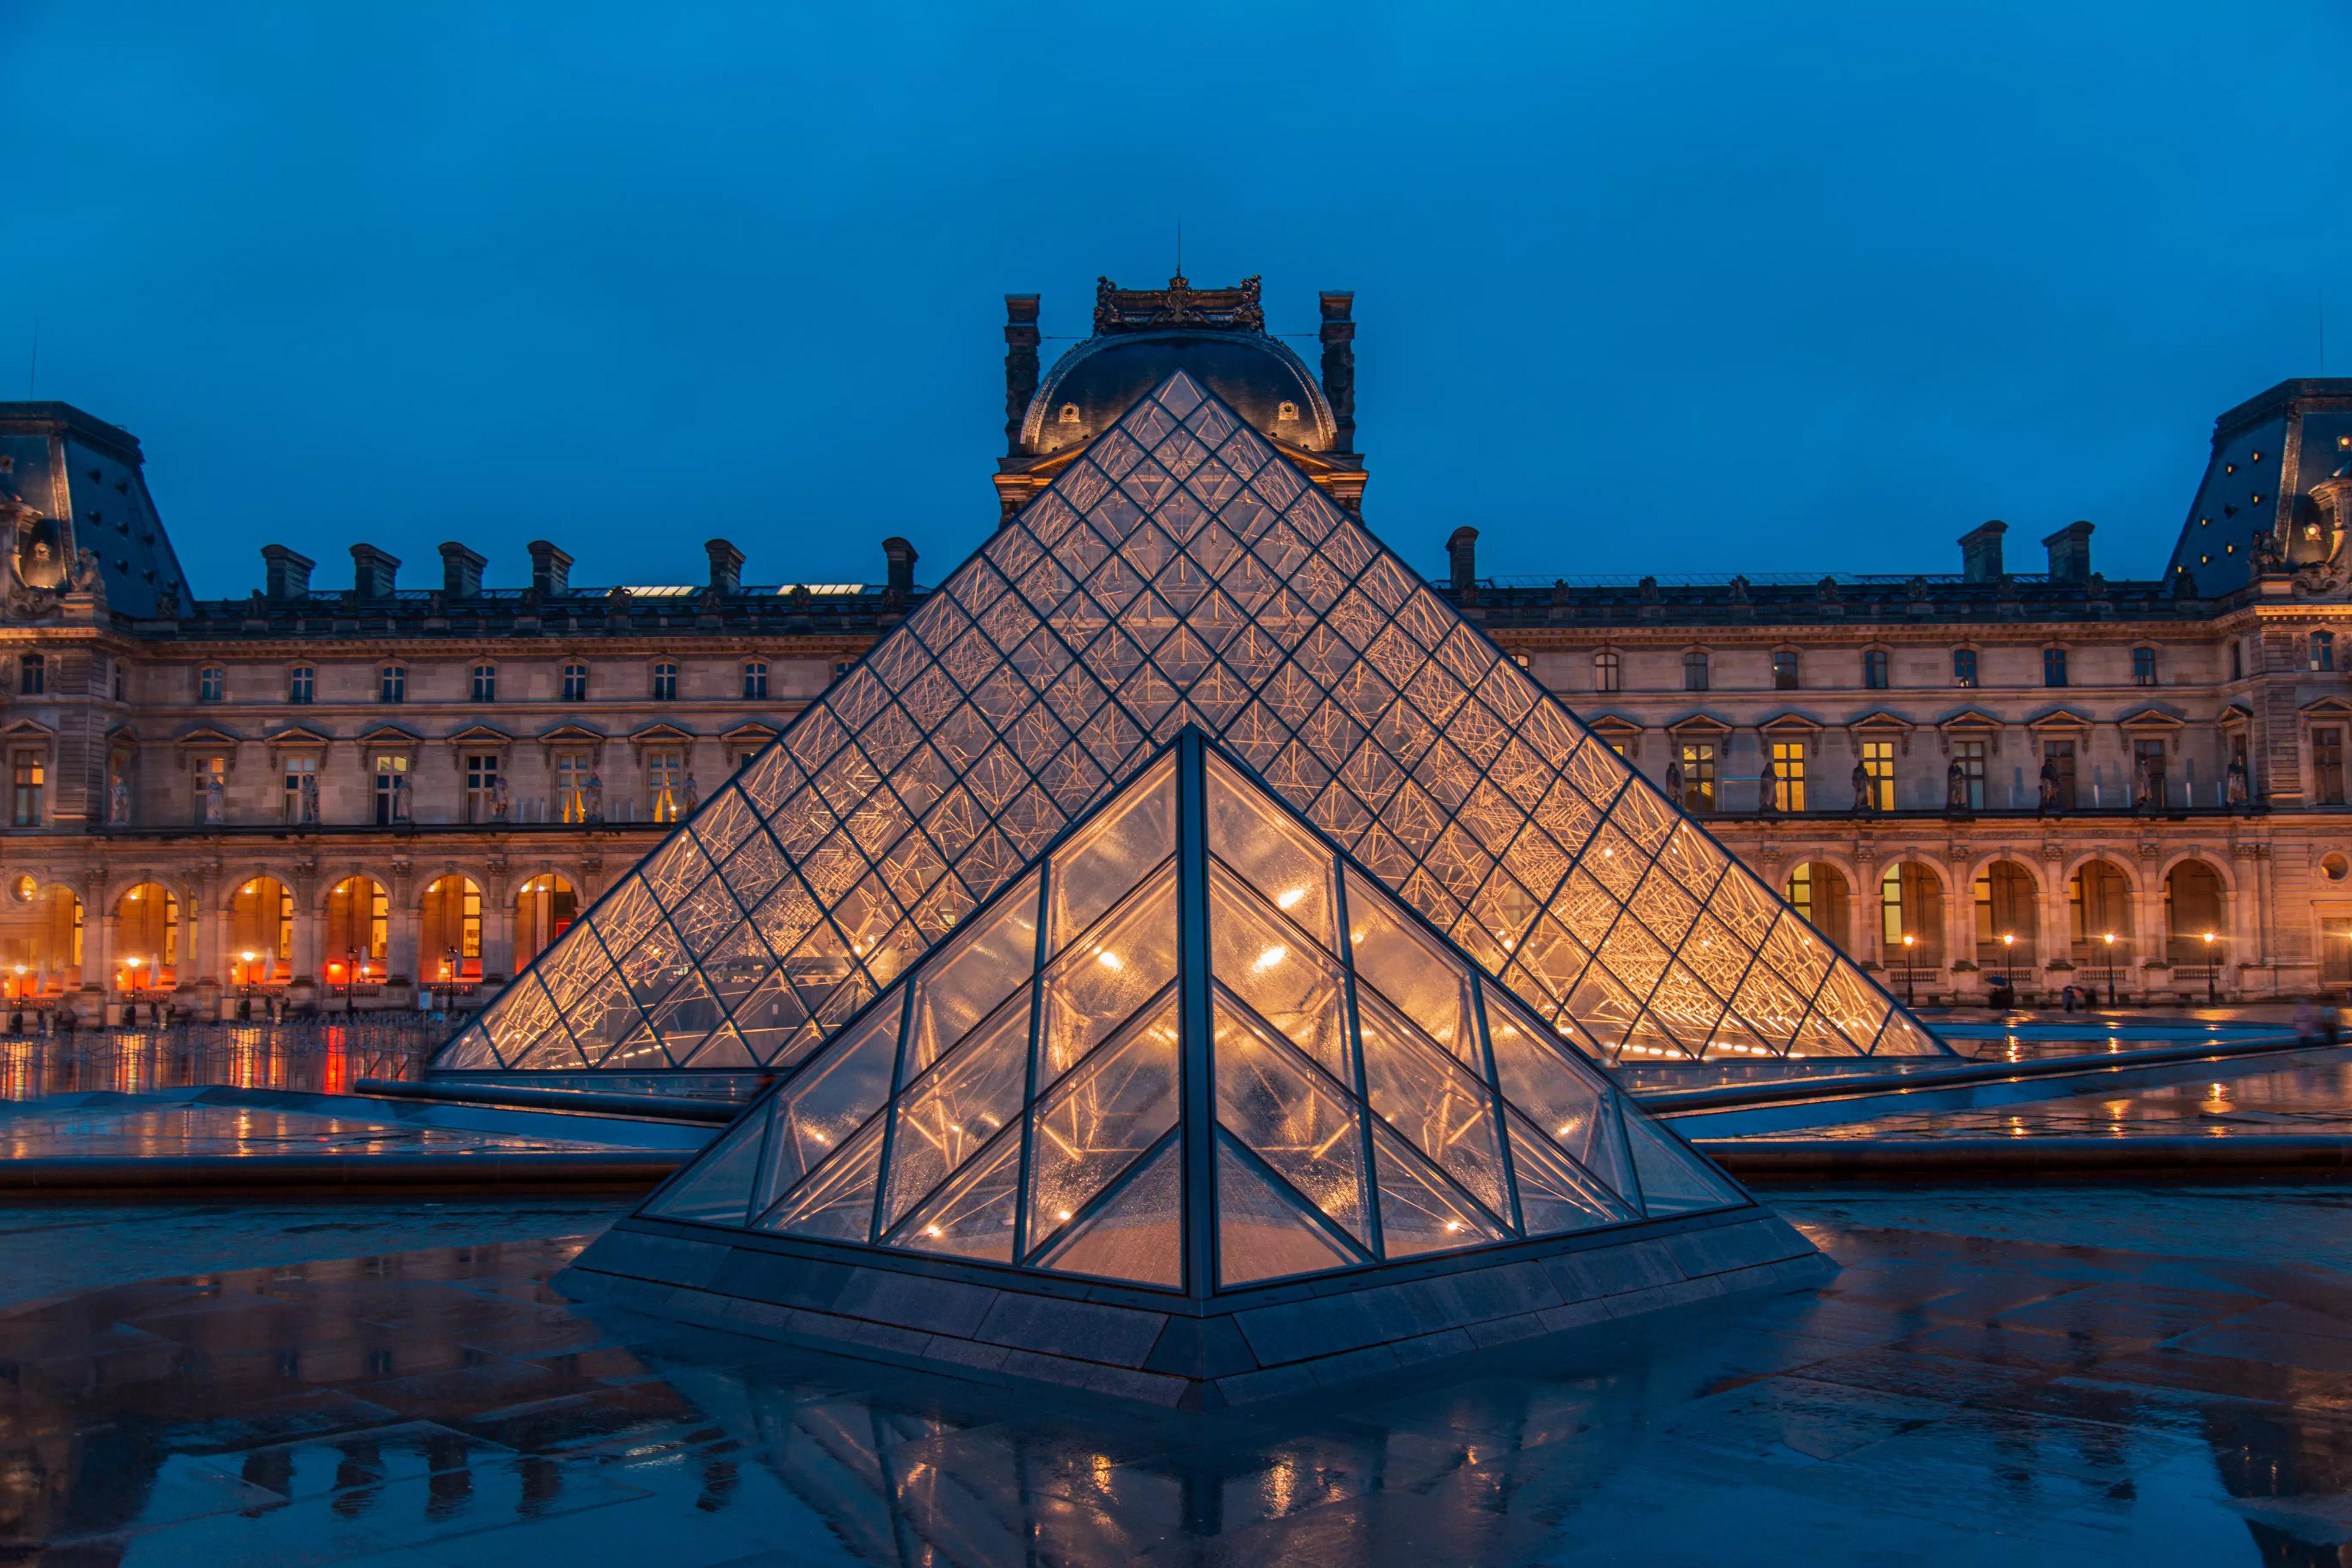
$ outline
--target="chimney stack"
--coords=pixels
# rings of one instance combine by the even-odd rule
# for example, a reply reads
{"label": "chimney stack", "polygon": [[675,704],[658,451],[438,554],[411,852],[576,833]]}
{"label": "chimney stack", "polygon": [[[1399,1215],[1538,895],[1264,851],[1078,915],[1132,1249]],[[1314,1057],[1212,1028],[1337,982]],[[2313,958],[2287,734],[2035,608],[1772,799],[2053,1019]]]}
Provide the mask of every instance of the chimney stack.
{"label": "chimney stack", "polygon": [[887,588],[903,602],[912,595],[914,589],[914,567],[919,556],[915,547],[904,538],[894,536],[884,540],[882,547],[887,558]]}
{"label": "chimney stack", "polygon": [[1321,371],[1324,394],[1334,414],[1336,449],[1351,453],[1355,450],[1354,370],[1352,291],[1322,291],[1318,296],[1322,321],[1318,334],[1323,346]]}
{"label": "chimney stack", "polygon": [[310,590],[310,576],[316,562],[281,544],[270,544],[263,547],[261,552],[266,564],[265,595],[269,600],[291,600],[306,597]]}
{"label": "chimney stack", "polygon": [[1007,347],[1005,357],[1007,453],[1017,456],[1027,406],[1036,392],[1039,375],[1039,296],[1035,294],[1005,294],[1007,316],[1003,331]]}
{"label": "chimney stack", "polygon": [[552,543],[542,540],[530,542],[527,547],[532,562],[532,586],[543,598],[568,593],[568,574],[574,558]]}
{"label": "chimney stack", "polygon": [[444,563],[444,595],[449,601],[470,600],[479,596],[483,570],[487,563],[486,557],[456,542],[446,542],[438,546]]}
{"label": "chimney stack", "polygon": [[721,594],[731,595],[740,591],[741,567],[745,559],[742,552],[723,538],[706,541],[705,549],[709,558],[710,588]]}
{"label": "chimney stack", "polygon": [[400,561],[371,544],[360,543],[350,547],[354,564],[354,596],[362,601],[389,597],[394,590]]}
{"label": "chimney stack", "polygon": [[2008,529],[2005,522],[1994,519],[1960,537],[1964,581],[1971,583],[1994,583],[2003,575],[2002,538]]}
{"label": "chimney stack", "polygon": [[1475,528],[1465,526],[1456,529],[1449,538],[1447,545],[1453,587],[1457,595],[1465,595],[1473,590],[1476,582],[1475,561],[1475,542],[1479,535]]}
{"label": "chimney stack", "polygon": [[2045,537],[2042,542],[2048,551],[2049,574],[2053,580],[2081,584],[2087,583],[2091,574],[2089,540],[2095,525],[2087,521],[2077,521]]}

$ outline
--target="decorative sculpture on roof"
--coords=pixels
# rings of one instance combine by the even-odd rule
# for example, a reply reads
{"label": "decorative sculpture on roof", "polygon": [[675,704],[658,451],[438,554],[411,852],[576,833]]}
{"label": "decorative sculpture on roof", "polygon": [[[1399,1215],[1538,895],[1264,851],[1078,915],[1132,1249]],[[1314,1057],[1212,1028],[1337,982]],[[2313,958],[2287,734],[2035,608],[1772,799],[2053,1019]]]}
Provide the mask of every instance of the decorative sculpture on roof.
{"label": "decorative sculpture on roof", "polygon": [[1164,290],[1123,290],[1107,278],[1098,278],[1094,330],[1097,335],[1187,326],[1264,332],[1265,323],[1260,297],[1261,278],[1254,275],[1229,289],[1194,289],[1181,274],[1172,277]]}

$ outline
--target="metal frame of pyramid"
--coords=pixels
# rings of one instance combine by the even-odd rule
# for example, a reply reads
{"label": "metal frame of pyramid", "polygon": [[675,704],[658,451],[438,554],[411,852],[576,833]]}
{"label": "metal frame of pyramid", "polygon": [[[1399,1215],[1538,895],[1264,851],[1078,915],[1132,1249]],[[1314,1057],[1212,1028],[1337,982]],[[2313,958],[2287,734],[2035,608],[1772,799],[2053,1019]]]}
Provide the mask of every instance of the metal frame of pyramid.
{"label": "metal frame of pyramid", "polygon": [[[1465,1349],[1474,1328],[1508,1338],[1619,1290],[1629,1258],[1648,1259],[1633,1299],[1789,1283],[1821,1268],[1809,1246],[1670,1132],[1230,753],[1188,725],[683,1169],[583,1255],[566,1279],[587,1295],[661,1291],[667,1310],[914,1359],[1107,1387],[1176,1404],[1226,1403],[1360,1370],[1285,1318],[1346,1316],[1387,1326],[1379,1346],[1430,1357]],[[1454,1274],[1478,1279],[1478,1289],[1412,1289]]]}
{"label": "metal frame of pyramid", "polygon": [[1948,1054],[1947,1047],[1300,473],[1240,418],[1180,371],[1123,416],[530,966],[435,1057],[436,1075],[573,1074],[718,1087],[791,1068],[940,941],[1158,742],[1189,723],[1217,738],[1549,1023],[1605,1062]]}

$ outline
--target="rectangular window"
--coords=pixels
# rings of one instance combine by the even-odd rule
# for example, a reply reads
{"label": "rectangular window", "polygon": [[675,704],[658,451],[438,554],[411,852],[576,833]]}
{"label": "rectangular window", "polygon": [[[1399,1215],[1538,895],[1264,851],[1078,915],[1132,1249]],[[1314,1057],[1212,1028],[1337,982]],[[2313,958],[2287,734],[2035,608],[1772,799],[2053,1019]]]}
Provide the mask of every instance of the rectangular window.
{"label": "rectangular window", "polygon": [[2352,986],[2352,917],[2321,917],[2320,982],[2330,989]]}
{"label": "rectangular window", "polygon": [[291,824],[306,821],[302,807],[305,780],[310,780],[315,801],[318,759],[314,756],[288,756],[284,761],[283,782],[283,821]]}
{"label": "rectangular window", "polygon": [[1789,813],[1801,813],[1806,810],[1806,763],[1805,744],[1801,742],[1772,742],[1770,751],[1775,777],[1773,786],[1773,809]]}
{"label": "rectangular window", "polygon": [[2243,651],[2241,644],[2233,640],[2230,647],[2231,668],[2231,679],[2235,680],[2243,679]]}
{"label": "rectangular window", "polygon": [[2319,805],[2345,805],[2344,756],[2343,730],[2334,727],[2314,728],[2311,733],[2314,803]]}
{"label": "rectangular window", "polygon": [[471,690],[472,700],[478,702],[495,701],[497,694],[497,670],[493,664],[477,664],[471,669]]}
{"label": "rectangular window", "polygon": [[2310,670],[2314,672],[2332,672],[2334,668],[2333,648],[2333,632],[2315,631],[2308,635],[2308,659]]}
{"label": "rectangular window", "polygon": [[651,671],[651,693],[653,700],[659,701],[675,700],[677,695],[677,668],[675,663],[662,662],[653,665]]}
{"label": "rectangular window", "polygon": [[738,773],[757,756],[761,748],[755,747],[735,748],[730,754],[730,770]]}
{"label": "rectangular window", "polygon": [[1967,648],[1954,649],[1953,658],[1954,686],[1973,689],[1979,685],[1977,650]]}
{"label": "rectangular window", "polygon": [[1895,808],[1895,742],[1891,741],[1864,741],[1862,744],[1862,763],[1868,779],[1869,798],[1866,804],[1872,809],[1886,812]]}
{"label": "rectangular window", "polygon": [[1685,653],[1683,659],[1685,690],[1703,691],[1709,689],[1708,656],[1703,651],[1695,650]]}
{"label": "rectangular window", "polygon": [[1986,764],[1988,742],[1980,740],[1961,740],[1953,742],[1953,756],[1960,770],[1966,807],[1970,810],[1981,810],[1985,804]]}
{"label": "rectangular window", "polygon": [[1864,682],[1866,689],[1886,689],[1890,684],[1890,668],[1891,656],[1886,649],[1865,650],[1863,658]]}
{"label": "rectangular window", "polygon": [[1622,689],[1622,657],[1614,651],[1602,650],[1593,656],[1596,691],[1616,692]]}
{"label": "rectangular window", "polygon": [[46,771],[45,758],[36,753],[19,753],[14,760],[13,825],[19,827],[37,827],[43,825]]}
{"label": "rectangular window", "polygon": [[309,666],[295,666],[289,671],[289,702],[298,704],[307,704],[313,701],[315,689],[315,669]]}
{"label": "rectangular window", "polygon": [[1774,690],[1798,690],[1800,683],[1799,654],[1793,651],[1778,651],[1771,654],[1771,667]]}
{"label": "rectangular window", "polygon": [[588,755],[583,752],[563,752],[555,757],[554,773],[558,812],[561,820],[567,823],[580,823],[588,820],[588,784],[593,772]]}
{"label": "rectangular window", "polygon": [[495,818],[495,801],[499,768],[499,759],[497,753],[468,753],[464,758],[467,800],[467,822],[482,824]]}
{"label": "rectangular window", "polygon": [[380,754],[374,759],[373,769],[374,821],[377,826],[390,826],[398,820],[399,795],[408,769],[408,759],[405,755]]}
{"label": "rectangular window", "polygon": [[216,703],[224,700],[225,688],[225,668],[215,666],[207,666],[200,669],[198,679],[198,701],[207,703]]}
{"label": "rectangular window", "polygon": [[679,754],[673,752],[648,752],[646,763],[648,797],[654,821],[665,823],[679,820],[683,798],[683,761]]}
{"label": "rectangular window", "polygon": [[2156,650],[2151,647],[2137,647],[2132,654],[2133,680],[2136,686],[2153,687],[2158,684]]}
{"label": "rectangular window", "polygon": [[2044,743],[2044,761],[2052,765],[2054,774],[2056,808],[2063,811],[2073,811],[2076,806],[2076,742],[2053,741]]}
{"label": "rectangular window", "polygon": [[561,697],[565,702],[585,701],[588,694],[588,669],[584,663],[565,664],[562,671]]}
{"label": "rectangular window", "polygon": [[112,668],[112,694],[114,701],[121,702],[126,700],[126,668],[122,661],[116,660]]}
{"label": "rectangular window", "polygon": [[404,703],[405,697],[405,668],[395,665],[383,667],[380,673],[379,697],[381,702],[394,704]]}
{"label": "rectangular window", "polygon": [[1790,874],[1787,889],[1787,900],[1792,909],[1807,922],[1818,927],[1820,922],[1816,916],[1813,882],[1810,862],[1796,867]]}
{"label": "rectangular window", "polygon": [[2049,688],[2063,688],[2068,685],[2066,653],[2063,648],[2052,647],[2043,649],[2042,656],[2043,685]]}
{"label": "rectangular window", "polygon": [[20,694],[26,696],[43,695],[46,689],[46,657],[38,654],[25,654],[19,659],[20,679]]}
{"label": "rectangular window", "polygon": [[2165,755],[2165,742],[2160,740],[2136,740],[2133,743],[2135,777],[2133,798],[2136,805],[2144,803],[2159,809],[2167,805],[2167,783]]}
{"label": "rectangular window", "polygon": [[223,802],[222,812],[226,815],[226,779],[227,764],[225,756],[197,757],[192,761],[192,779],[194,793],[194,822],[201,826],[211,821],[210,805],[215,794],[214,785],[217,782]]}
{"label": "rectangular window", "polygon": [[765,662],[752,661],[743,666],[743,698],[748,700],[765,700],[768,696],[768,667]]}
{"label": "rectangular window", "polygon": [[1695,814],[1711,813],[1717,805],[1717,749],[1713,742],[1685,742],[1680,747],[1680,763],[1682,771],[1682,804],[1685,809]]}

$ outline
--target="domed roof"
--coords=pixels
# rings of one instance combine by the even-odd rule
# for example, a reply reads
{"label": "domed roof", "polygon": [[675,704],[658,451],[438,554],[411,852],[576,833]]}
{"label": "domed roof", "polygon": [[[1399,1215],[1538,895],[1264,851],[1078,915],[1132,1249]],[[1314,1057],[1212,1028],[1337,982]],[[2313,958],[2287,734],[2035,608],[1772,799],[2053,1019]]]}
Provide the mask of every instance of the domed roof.
{"label": "domed roof", "polygon": [[1110,427],[1128,409],[1180,369],[1189,373],[1261,432],[1291,447],[1322,452],[1334,447],[1336,428],[1330,406],[1305,363],[1279,341],[1256,331],[1177,327],[1097,335],[1073,349],[1055,363],[1032,399],[1023,426],[1022,450],[1036,457],[1083,445]]}

